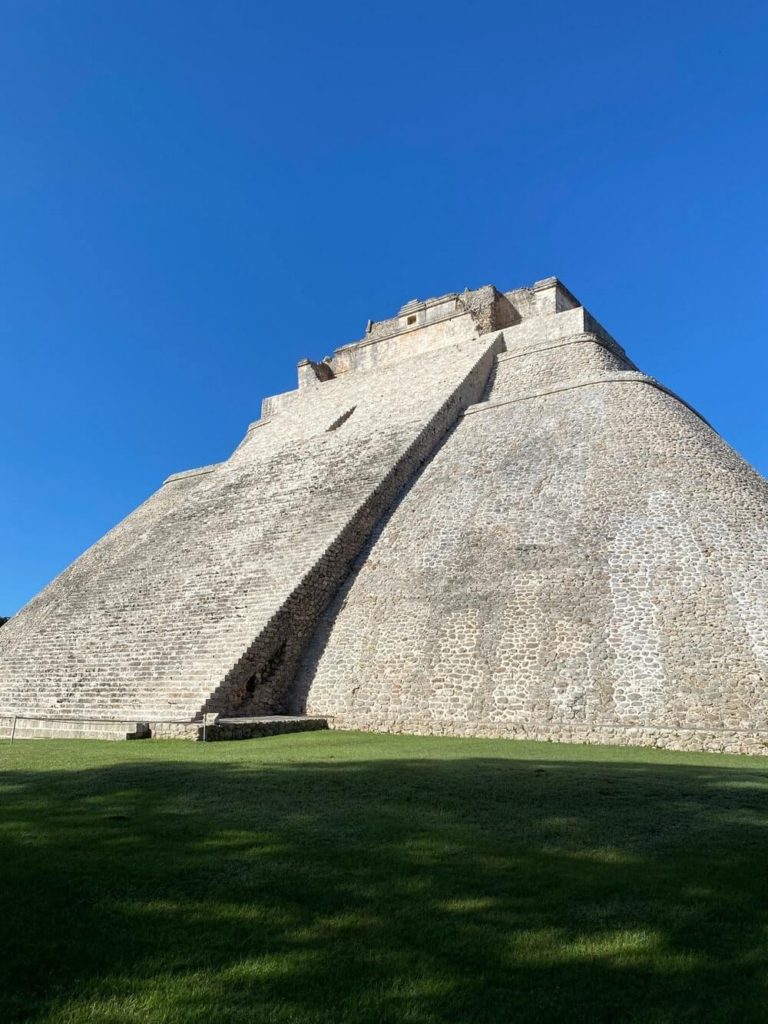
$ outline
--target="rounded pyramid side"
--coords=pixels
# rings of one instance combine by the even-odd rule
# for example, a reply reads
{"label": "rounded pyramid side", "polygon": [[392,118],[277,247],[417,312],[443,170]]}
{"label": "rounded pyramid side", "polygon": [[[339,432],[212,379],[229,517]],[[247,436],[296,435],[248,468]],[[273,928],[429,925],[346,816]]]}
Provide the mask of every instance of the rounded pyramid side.
{"label": "rounded pyramid side", "polygon": [[304,664],[295,695],[297,706],[332,716],[340,726],[387,730],[647,744],[694,749],[763,751],[768,745],[768,485],[696,414],[594,338],[583,337],[540,353],[513,352],[501,357],[489,400],[469,410],[378,532],[355,571],[325,615]]}

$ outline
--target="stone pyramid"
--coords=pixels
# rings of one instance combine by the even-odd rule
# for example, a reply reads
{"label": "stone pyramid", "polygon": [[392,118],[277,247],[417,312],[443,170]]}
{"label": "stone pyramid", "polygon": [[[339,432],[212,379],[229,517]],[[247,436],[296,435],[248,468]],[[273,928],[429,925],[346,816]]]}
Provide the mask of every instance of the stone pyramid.
{"label": "stone pyramid", "polygon": [[0,629],[0,717],[141,722],[156,736],[168,720],[199,721],[203,715],[323,715],[335,726],[375,730],[659,745],[672,748],[762,752],[768,744],[768,486],[689,405],[641,371],[557,278],[503,294],[491,286],[409,303],[392,319],[368,324],[366,336],[319,363],[301,361],[297,390],[269,398],[227,461],[175,475]]}

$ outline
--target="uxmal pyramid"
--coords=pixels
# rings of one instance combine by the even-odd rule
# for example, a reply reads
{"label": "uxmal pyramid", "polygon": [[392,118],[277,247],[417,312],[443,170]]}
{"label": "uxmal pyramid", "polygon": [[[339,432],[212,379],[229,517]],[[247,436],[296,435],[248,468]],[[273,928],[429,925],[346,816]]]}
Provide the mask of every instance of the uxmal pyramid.
{"label": "uxmal pyramid", "polygon": [[634,366],[623,350],[556,278],[502,294],[491,286],[406,304],[392,319],[369,323],[364,337],[320,362],[301,361],[296,390],[264,400],[261,415],[226,462],[176,474],[0,629],[0,714],[5,724],[69,722],[76,734],[198,735],[200,722],[302,715],[340,728],[633,744],[744,752],[768,751],[768,483],[743,461],[692,407]]}

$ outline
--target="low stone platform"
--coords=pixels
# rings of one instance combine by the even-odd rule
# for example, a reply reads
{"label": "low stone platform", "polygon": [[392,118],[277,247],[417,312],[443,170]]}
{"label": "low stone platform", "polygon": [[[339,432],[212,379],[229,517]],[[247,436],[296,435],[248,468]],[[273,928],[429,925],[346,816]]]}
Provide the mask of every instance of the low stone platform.
{"label": "low stone platform", "polygon": [[85,720],[25,717],[21,716],[1,716],[0,721],[0,739],[85,739],[118,740],[150,738],[150,729],[146,722],[123,720]]}
{"label": "low stone platform", "polygon": [[0,739],[90,739],[113,740],[140,739],[180,739],[206,741],[238,740],[272,736],[280,734],[325,729],[329,727],[327,718],[312,716],[294,716],[224,717],[212,716],[205,722],[164,721],[92,720],[41,718],[0,715]]}
{"label": "low stone platform", "polygon": [[321,717],[297,716],[264,716],[244,718],[219,718],[213,727],[208,729],[206,739],[211,740],[233,740],[272,736],[288,733],[323,730],[328,729],[328,719]]}
{"label": "low stone platform", "polygon": [[217,717],[204,725],[200,722],[185,723],[149,722],[152,739],[187,739],[204,741],[242,740],[297,732],[323,730],[329,727],[327,718],[315,716],[288,716],[273,715],[250,717]]}

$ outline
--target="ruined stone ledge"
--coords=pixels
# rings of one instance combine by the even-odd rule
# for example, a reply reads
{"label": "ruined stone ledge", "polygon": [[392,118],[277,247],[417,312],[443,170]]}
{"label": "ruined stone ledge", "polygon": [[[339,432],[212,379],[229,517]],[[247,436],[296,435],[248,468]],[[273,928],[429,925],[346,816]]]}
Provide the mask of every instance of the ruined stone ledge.
{"label": "ruined stone ledge", "polygon": [[211,715],[209,722],[164,719],[144,721],[118,720],[103,718],[50,718],[2,714],[0,718],[0,739],[94,739],[115,740],[138,739],[175,739],[217,741],[256,738],[298,732],[328,729],[327,719],[316,716],[270,716],[226,718]]}
{"label": "ruined stone ledge", "polygon": [[164,480],[164,484],[180,480],[211,473],[219,467],[223,463],[217,463],[176,473],[169,476]]}
{"label": "ruined stone ledge", "polygon": [[266,426],[267,424],[271,422],[272,417],[268,417],[253,421],[249,424],[246,430],[246,437],[254,430],[258,428]]}
{"label": "ruined stone ledge", "polygon": [[630,369],[634,370],[634,366],[628,358],[623,348],[607,336],[602,336],[592,331],[575,333],[559,340],[538,346],[534,344],[529,348],[517,348],[505,351],[498,355],[497,360],[500,364],[511,360],[555,350],[575,344],[595,344],[625,361]]}
{"label": "ruined stone ledge", "polygon": [[149,727],[145,722],[125,719],[118,720],[97,718],[87,719],[24,716],[10,714],[0,716],[0,739],[92,739],[115,740],[140,739],[149,737]]}
{"label": "ruined stone ledge", "polygon": [[632,383],[649,385],[668,395],[684,406],[708,426],[713,429],[706,419],[693,407],[674,392],[653,378],[639,372],[631,371],[627,371],[615,374],[610,374],[579,380],[578,379],[562,385],[522,395],[481,402],[467,407],[461,415],[465,416],[511,404],[530,400],[584,387],[609,383]]}
{"label": "ruined stone ledge", "polygon": [[260,738],[299,732],[325,730],[329,727],[326,718],[315,716],[257,716],[253,717],[225,718],[217,717],[204,727],[202,722],[166,722],[158,721],[148,723],[151,738],[159,740],[180,739],[206,742]]}

